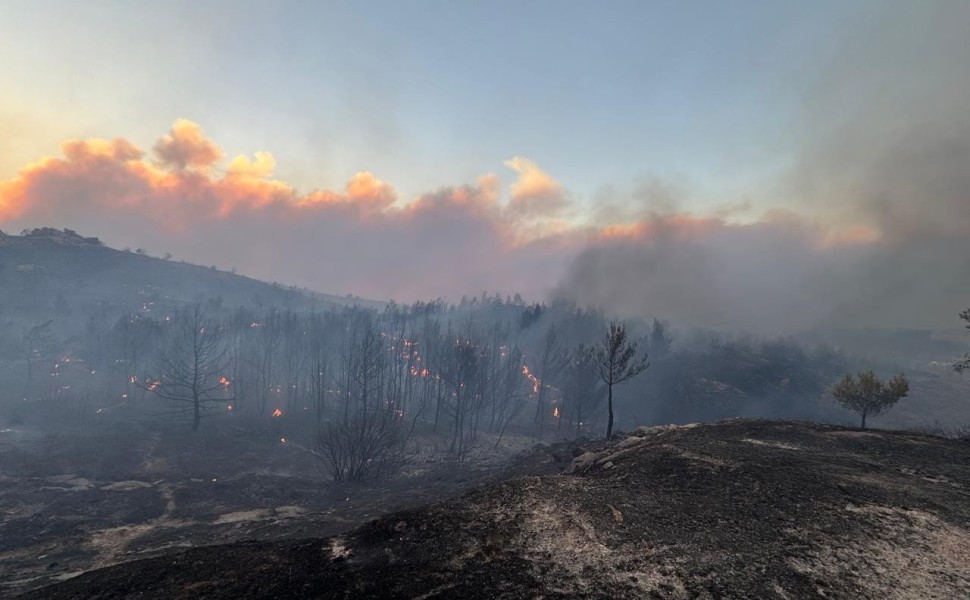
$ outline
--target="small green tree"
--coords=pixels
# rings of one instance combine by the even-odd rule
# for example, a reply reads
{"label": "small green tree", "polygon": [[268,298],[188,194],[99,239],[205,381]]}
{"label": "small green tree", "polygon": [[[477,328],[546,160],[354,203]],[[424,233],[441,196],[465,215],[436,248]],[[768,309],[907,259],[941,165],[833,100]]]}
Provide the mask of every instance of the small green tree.
{"label": "small green tree", "polygon": [[861,428],[866,428],[866,420],[868,416],[875,416],[887,410],[908,394],[909,384],[906,378],[902,375],[897,375],[885,383],[879,380],[871,370],[858,373],[858,380],[851,375],[847,375],[833,387],[832,394],[842,406],[855,412],[861,416]]}
{"label": "small green tree", "polygon": [[608,392],[608,422],[606,438],[609,439],[612,435],[614,421],[613,400],[613,389],[614,385],[625,383],[645,370],[649,365],[646,353],[641,357],[637,358],[637,343],[627,341],[625,326],[610,322],[609,331],[604,337],[601,343],[589,350],[600,379],[606,384]]}

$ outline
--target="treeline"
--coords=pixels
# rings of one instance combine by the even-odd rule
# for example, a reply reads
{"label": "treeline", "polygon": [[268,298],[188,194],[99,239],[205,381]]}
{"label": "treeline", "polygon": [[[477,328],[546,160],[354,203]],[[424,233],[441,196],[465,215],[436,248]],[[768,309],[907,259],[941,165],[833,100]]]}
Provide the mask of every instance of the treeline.
{"label": "treeline", "polygon": [[[356,307],[319,312],[244,308],[226,309],[217,303],[199,304],[165,314],[142,310],[117,316],[90,315],[82,333],[60,339],[50,321],[25,327],[14,351],[7,347],[7,367],[19,365],[23,402],[15,404],[21,412],[57,405],[83,416],[133,414],[185,420],[192,429],[205,429],[205,418],[231,419],[243,428],[303,445],[324,461],[335,479],[362,479],[395,470],[415,438],[434,439],[451,455],[464,460],[474,449],[497,445],[510,433],[542,439],[604,435],[609,387],[597,350],[609,346],[609,324],[602,314],[562,302],[529,305],[518,299],[483,296],[452,305],[442,302],[390,305],[381,310]],[[629,322],[624,333],[638,377],[610,394],[620,427],[656,422],[684,421],[763,413],[775,416],[818,416],[826,386],[845,371],[840,355],[826,350],[805,351],[792,341],[749,342],[674,335],[663,322]]]}

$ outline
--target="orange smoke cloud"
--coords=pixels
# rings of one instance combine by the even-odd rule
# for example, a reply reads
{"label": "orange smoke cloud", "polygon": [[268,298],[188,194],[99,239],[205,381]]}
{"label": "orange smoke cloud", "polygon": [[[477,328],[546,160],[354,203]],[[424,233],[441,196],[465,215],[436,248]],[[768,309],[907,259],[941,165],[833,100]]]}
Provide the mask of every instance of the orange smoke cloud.
{"label": "orange smoke cloud", "polygon": [[510,187],[508,201],[503,203],[501,180],[493,173],[480,177],[475,185],[446,187],[401,204],[396,189],[365,170],[352,175],[342,191],[314,190],[302,195],[286,182],[272,178],[277,162],[271,153],[263,151],[236,156],[227,162],[220,177],[213,172],[224,153],[196,124],[182,118],[152,146],[156,160],[147,160],[144,152],[127,140],[69,140],[62,145],[63,158],[50,157],[23,168],[17,177],[0,183],[0,223],[22,218],[70,217],[81,213],[126,214],[147,219],[167,231],[181,231],[203,224],[254,213],[273,221],[292,223],[299,220],[323,219],[328,215],[352,215],[359,227],[366,219],[407,222],[470,219],[499,239],[502,247],[520,247],[541,240],[577,247],[588,241],[645,240],[664,231],[679,235],[704,235],[716,224],[716,220],[683,216],[610,225],[591,229],[562,215],[569,203],[563,187],[534,162],[518,155],[504,163],[518,175]]}
{"label": "orange smoke cloud", "polygon": [[368,172],[359,172],[352,177],[343,192],[320,190],[301,196],[287,183],[270,178],[277,163],[270,152],[256,152],[251,159],[241,154],[229,161],[221,178],[212,176],[211,171],[224,153],[194,122],[181,119],[153,146],[156,162],[145,161],[145,153],[127,140],[69,140],[62,145],[63,158],[48,157],[23,168],[17,177],[0,183],[0,223],[23,217],[67,216],[80,211],[115,210],[132,211],[148,217],[160,226],[172,230],[184,229],[191,224],[225,218],[243,211],[275,209],[276,216],[326,205],[340,204],[364,214],[375,214],[387,209],[398,199],[395,189]]}
{"label": "orange smoke cloud", "polygon": [[252,179],[263,179],[271,176],[276,166],[276,161],[270,152],[258,151],[254,153],[254,157],[253,161],[244,155],[240,155],[231,160],[226,167],[226,175],[231,178]]}
{"label": "orange smoke cloud", "polygon": [[[498,175],[485,174],[473,184],[443,187],[403,202],[394,187],[365,170],[351,176],[342,190],[322,189],[301,193],[286,182],[273,178],[277,160],[267,151],[233,157],[222,165],[223,151],[193,122],[181,119],[156,143],[150,156],[126,139],[69,140],[62,145],[62,156],[45,158],[22,168],[18,175],[0,183],[0,225],[67,227],[106,238],[109,243],[153,248],[160,253],[175,247],[193,261],[239,267],[252,276],[379,298],[419,299],[440,294],[454,298],[486,289],[539,295],[549,292],[577,259],[597,273],[596,254],[582,256],[587,250],[649,252],[656,248],[677,247],[676,253],[696,257],[698,245],[714,248],[723,240],[742,257],[747,238],[797,239],[816,249],[865,244],[878,240],[878,231],[849,225],[837,230],[812,226],[788,213],[775,213],[752,225],[731,225],[718,218],[680,214],[596,226],[570,218],[571,202],[563,186],[528,158],[516,157],[504,163],[517,174],[505,195]],[[699,281],[710,280],[703,259],[687,267],[704,272]],[[599,296],[579,294],[577,299],[599,302]],[[783,234],[766,237],[763,230]],[[704,250],[714,257],[722,252]]]}
{"label": "orange smoke cloud", "polygon": [[165,135],[155,144],[154,149],[160,163],[164,166],[178,169],[197,168],[204,171],[223,158],[223,152],[219,147],[205,136],[201,128],[195,123],[186,119],[179,119],[173,125],[169,133]]}
{"label": "orange smoke cloud", "polygon": [[540,169],[536,163],[524,157],[517,156],[505,161],[505,166],[516,172],[518,176],[517,181],[512,184],[509,205],[510,210],[529,216],[536,216],[558,214],[568,203],[562,186],[547,173]]}

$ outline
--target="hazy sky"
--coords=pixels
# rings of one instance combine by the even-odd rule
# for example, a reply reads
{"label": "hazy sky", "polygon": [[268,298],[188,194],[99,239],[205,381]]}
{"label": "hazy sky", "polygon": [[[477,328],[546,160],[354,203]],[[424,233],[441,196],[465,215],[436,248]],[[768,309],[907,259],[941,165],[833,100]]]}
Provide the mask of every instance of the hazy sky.
{"label": "hazy sky", "polygon": [[[120,246],[131,246],[325,291],[410,299],[496,290],[542,297],[553,290],[616,310],[722,326],[785,327],[785,304],[811,297],[811,316],[795,328],[863,320],[944,326],[970,298],[967,265],[953,256],[970,236],[970,65],[970,2],[948,2],[360,2],[55,2],[0,0],[0,229],[45,225],[74,228]],[[897,300],[890,309],[870,310],[890,289]],[[853,281],[874,293],[841,294]]]}

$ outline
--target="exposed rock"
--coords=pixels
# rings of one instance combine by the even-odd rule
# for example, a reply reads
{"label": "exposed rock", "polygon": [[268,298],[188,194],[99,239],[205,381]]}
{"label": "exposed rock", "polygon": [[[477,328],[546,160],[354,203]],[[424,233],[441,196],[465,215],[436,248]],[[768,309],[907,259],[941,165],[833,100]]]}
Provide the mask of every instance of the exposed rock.
{"label": "exposed rock", "polygon": [[116,482],[102,486],[100,489],[108,491],[130,491],[136,489],[150,488],[153,484],[135,480],[128,480]]}
{"label": "exposed rock", "polygon": [[567,473],[574,473],[586,471],[595,463],[599,455],[593,452],[585,452],[577,457],[572,461]]}

